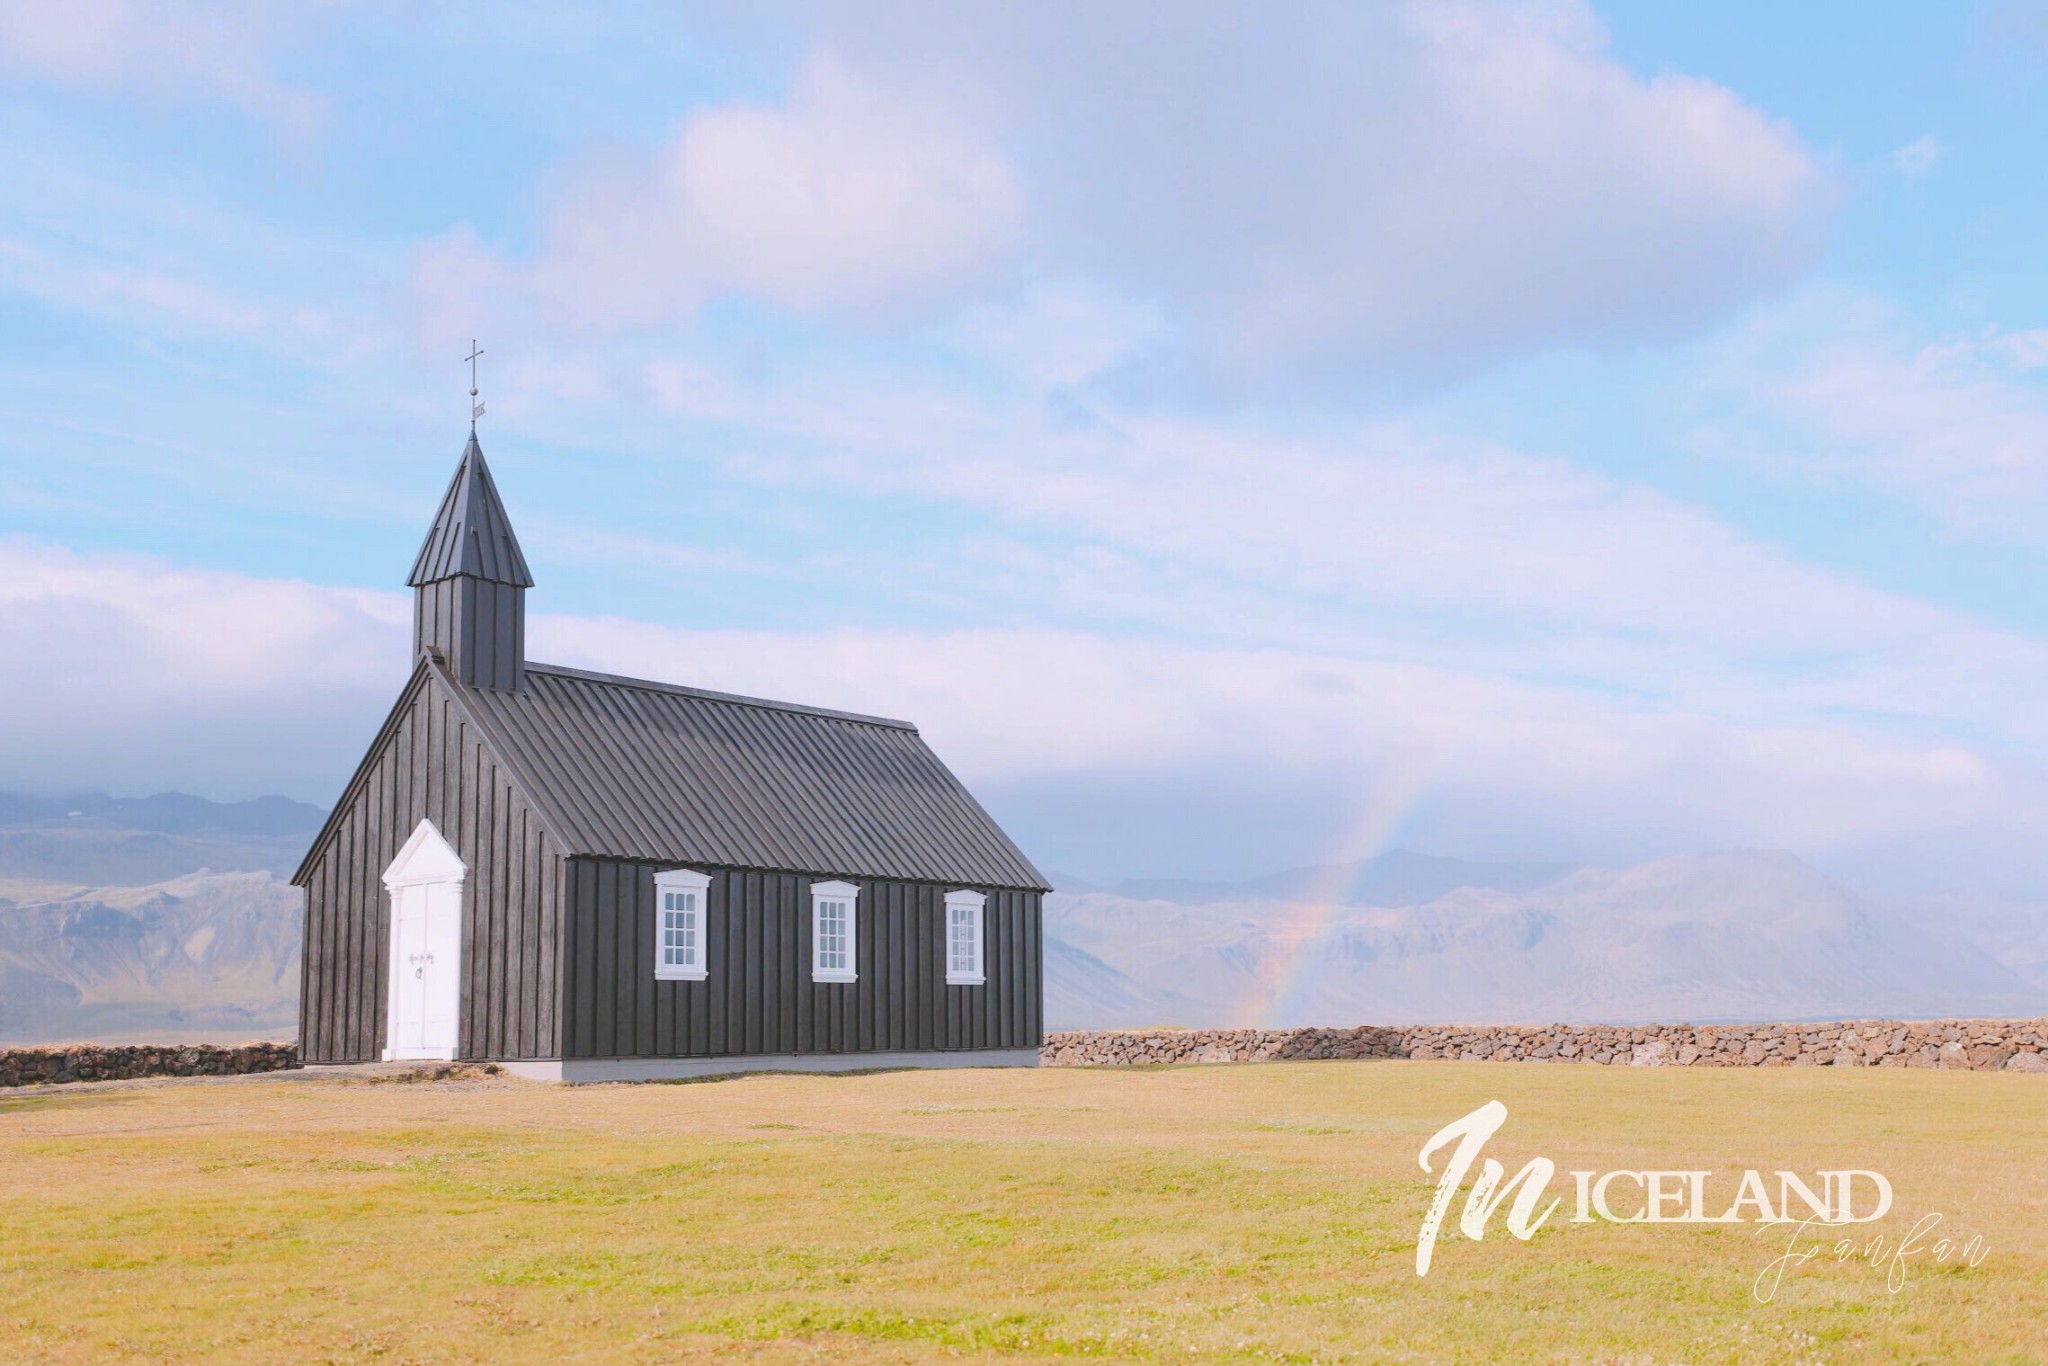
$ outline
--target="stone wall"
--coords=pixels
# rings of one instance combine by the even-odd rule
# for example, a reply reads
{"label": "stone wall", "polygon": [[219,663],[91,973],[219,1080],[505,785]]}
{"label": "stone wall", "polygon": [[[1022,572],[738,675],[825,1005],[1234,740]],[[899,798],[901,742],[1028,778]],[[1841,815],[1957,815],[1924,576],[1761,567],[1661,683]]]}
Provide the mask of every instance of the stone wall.
{"label": "stone wall", "polygon": [[237,1075],[298,1067],[298,1050],[293,1044],[253,1043],[234,1047],[158,1045],[74,1045],[43,1048],[0,1049],[0,1087],[169,1076]]}
{"label": "stone wall", "polygon": [[1363,1025],[1349,1030],[1332,1028],[1104,1031],[1053,1033],[1046,1035],[1040,1054],[1043,1065],[1128,1065],[1162,1063],[1330,1059],[1390,1058],[1407,1056],[1404,1030]]}
{"label": "stone wall", "polygon": [[[1041,1063],[1054,1067],[1331,1059],[1433,1059],[1564,1062],[1642,1066],[1889,1066],[2048,1073],[2048,1017],[2028,1020],[1861,1021],[1836,1023],[1721,1026],[1663,1025],[1432,1026],[1268,1029],[1168,1029],[1049,1033],[1040,1049]],[[172,1076],[236,1075],[298,1067],[294,1044],[254,1043],[236,1047],[75,1045],[62,1047],[0,1049],[0,1086]]]}
{"label": "stone wall", "polygon": [[1395,1058],[1565,1062],[1643,1066],[1885,1066],[2048,1072],[2048,1018],[2025,1020],[1874,1021],[1726,1026],[1659,1025],[1413,1026],[1395,1028],[1084,1031],[1048,1034],[1040,1052],[1044,1065],[1087,1066],[1328,1058]]}

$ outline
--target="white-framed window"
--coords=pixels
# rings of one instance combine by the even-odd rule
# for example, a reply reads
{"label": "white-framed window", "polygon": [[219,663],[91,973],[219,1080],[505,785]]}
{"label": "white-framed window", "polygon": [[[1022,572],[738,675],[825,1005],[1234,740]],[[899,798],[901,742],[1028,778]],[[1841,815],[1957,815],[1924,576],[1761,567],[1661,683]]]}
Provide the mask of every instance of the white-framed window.
{"label": "white-framed window", "polygon": [[944,898],[946,926],[946,982],[953,985],[980,985],[985,983],[984,913],[986,898],[982,893],[966,890],[950,891]]}
{"label": "white-framed window", "polygon": [[860,888],[844,882],[829,881],[811,884],[812,916],[813,982],[852,982],[856,980],[858,929],[857,902]]}
{"label": "white-framed window", "polygon": [[656,914],[655,977],[660,980],[703,980],[707,977],[708,891],[710,876],[683,868],[656,872]]}

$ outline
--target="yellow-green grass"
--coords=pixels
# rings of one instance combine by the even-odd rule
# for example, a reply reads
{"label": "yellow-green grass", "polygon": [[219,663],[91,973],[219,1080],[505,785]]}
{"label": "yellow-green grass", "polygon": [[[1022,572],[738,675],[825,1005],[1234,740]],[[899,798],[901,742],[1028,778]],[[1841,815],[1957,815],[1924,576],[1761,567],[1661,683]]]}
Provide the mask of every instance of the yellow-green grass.
{"label": "yellow-green grass", "polygon": [[[916,1361],[982,1353],[1156,1360],[1729,1362],[2048,1361],[2048,1079],[2020,1075],[1896,1070],[1671,1070],[1473,1063],[1318,1062],[1120,1070],[992,1070],[760,1077],[706,1084],[561,1088],[505,1081],[375,1085],[318,1079],[180,1082],[0,1094],[0,1362],[186,1361],[656,1362],[744,1354],[758,1360]],[[1496,1097],[1510,1116],[1491,1148],[1513,1169],[1539,1153],[1568,1168],[1877,1169],[1896,1189],[1891,1234],[1928,1212],[1991,1248],[1974,1270],[1916,1260],[1897,1294],[1866,1263],[1817,1260],[1790,1272],[1768,1305],[1751,1288],[1783,1240],[1741,1228],[1570,1223],[1568,1204],[1526,1244],[1495,1227],[1475,1243],[1449,1223],[1426,1280],[1414,1274],[1415,1239],[1432,1184],[1415,1163],[1424,1139],[1445,1123]]]}

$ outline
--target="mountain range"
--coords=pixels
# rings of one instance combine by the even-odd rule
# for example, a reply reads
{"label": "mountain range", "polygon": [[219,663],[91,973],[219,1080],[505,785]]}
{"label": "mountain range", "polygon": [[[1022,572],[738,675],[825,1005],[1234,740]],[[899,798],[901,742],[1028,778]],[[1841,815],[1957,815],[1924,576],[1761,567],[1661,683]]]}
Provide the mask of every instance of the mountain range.
{"label": "mountain range", "polygon": [[[1100,890],[1056,893],[1047,900],[1046,939],[1087,958],[1089,979],[1077,993],[1048,969],[1048,1024],[1098,1027],[1169,1022],[1372,1023],[1814,1019],[1863,1015],[2033,1015],[2048,1010],[2048,936],[2039,917],[1995,919],[1972,936],[1936,922],[1872,906],[1787,853],[1741,851],[1667,858],[1626,869],[1576,868],[1538,883],[1531,865],[1430,864],[1435,882],[1459,884],[1412,905],[1338,892],[1307,899],[1286,889],[1345,886],[1341,870],[1302,870],[1221,893],[1147,898]],[[1351,886],[1413,886],[1391,875],[1378,884],[1367,867]],[[1412,866],[1412,857],[1387,856],[1396,869]]]}
{"label": "mountain range", "polygon": [[[1954,898],[1879,906],[1784,852],[1740,851],[1667,858],[1620,870],[1538,862],[1485,863],[1398,850],[1354,864],[1305,867],[1232,882],[1127,881],[1108,888],[1056,873],[1045,916],[1047,1028],[1249,1024],[1813,1019],[1826,1017],[2036,1014],[2048,1012],[2048,915],[2041,906]],[[278,798],[224,804],[176,793],[129,799],[94,793],[59,800],[0,794],[0,1041],[290,1038],[298,980],[300,895],[284,881],[323,819],[319,808]]]}
{"label": "mountain range", "polygon": [[0,879],[0,1042],[70,1041],[225,1042],[294,1037],[299,984],[300,898],[298,891],[267,870],[220,873],[201,872],[140,887],[92,887]]}
{"label": "mountain range", "polygon": [[325,815],[320,808],[277,796],[224,804],[178,792],[133,798],[86,792],[58,798],[0,792],[0,1040],[18,1042],[67,1040],[236,1041],[259,1037],[290,1038],[296,1026],[300,897],[283,879],[295,867]]}
{"label": "mountain range", "polygon": [[1368,860],[1297,868],[1242,881],[1201,881],[1166,879],[1125,880],[1112,888],[1093,886],[1072,875],[1053,873],[1050,880],[1063,892],[1107,894],[1128,900],[1163,901],[1193,905],[1235,902],[1287,902],[1327,900],[1347,905],[1386,907],[1421,904],[1468,886],[1520,892],[1548,885],[1575,870],[1573,864],[1542,862],[1476,862],[1397,849]]}
{"label": "mountain range", "polygon": [[267,870],[288,877],[326,815],[322,808],[276,796],[223,804],[187,794],[163,793],[141,798],[117,798],[98,791],[53,799],[0,792],[0,878],[97,885],[137,886],[180,877],[202,869],[229,871]]}

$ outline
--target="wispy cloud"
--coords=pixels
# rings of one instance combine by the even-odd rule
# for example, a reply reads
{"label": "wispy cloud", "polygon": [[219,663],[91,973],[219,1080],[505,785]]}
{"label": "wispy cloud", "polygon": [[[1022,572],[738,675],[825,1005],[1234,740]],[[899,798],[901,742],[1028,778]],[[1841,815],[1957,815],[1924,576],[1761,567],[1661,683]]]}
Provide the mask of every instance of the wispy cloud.
{"label": "wispy cloud", "polygon": [[1103,281],[1165,310],[1178,335],[1180,359],[1214,385],[1255,392],[1312,378],[1321,394],[1359,394],[1423,375],[1461,372],[1527,347],[1609,344],[1684,334],[1790,282],[1815,259],[1832,192],[1798,137],[1713,81],[1676,74],[1640,79],[1609,55],[1603,26],[1583,3],[1301,5],[1258,14],[1215,3],[1162,9],[1058,3],[1005,9],[932,5],[824,12],[821,41],[891,84],[927,90],[1003,127],[1028,191],[1034,261]]}
{"label": "wispy cloud", "polygon": [[[1017,526],[1078,536],[1091,543],[1260,586],[1278,598],[1465,612],[1765,650],[1799,642],[1832,650],[1850,635],[1886,634],[1917,608],[1803,564],[1678,500],[1506,447],[1444,438],[1402,423],[1336,425],[1288,435],[1257,423],[1167,416],[1101,404],[1083,424],[1032,398],[988,400],[955,385],[869,366],[804,372],[761,386],[702,356],[650,363],[647,383],[657,402],[677,417],[755,433],[733,467],[775,488],[827,482],[859,494],[923,494],[1000,513]],[[1774,602],[1770,615],[1749,608],[1760,596]]]}
{"label": "wispy cloud", "polygon": [[323,115],[324,103],[310,91],[282,82],[274,72],[270,49],[290,29],[316,17],[309,6],[289,10],[257,3],[195,3],[191,0],[64,0],[60,3],[8,0],[0,4],[0,68],[11,68],[18,76],[127,97],[217,100],[239,106],[293,138],[311,133]]}
{"label": "wispy cloud", "polygon": [[89,264],[61,258],[27,241],[0,237],[0,287],[73,311],[112,316],[152,315],[153,321],[176,328],[193,327],[209,332],[252,334],[273,321],[267,308],[198,281],[148,269],[107,262]]}
{"label": "wispy cloud", "polygon": [[1900,174],[1909,178],[1917,178],[1933,168],[1941,158],[1945,150],[1941,143],[1931,134],[1924,134],[1903,145],[1892,154],[1892,164]]}
{"label": "wispy cloud", "polygon": [[[1059,789],[1104,820],[1104,786],[1154,783],[1156,809],[1143,819],[1201,824],[1247,770],[1331,799],[1329,808],[1271,854],[1282,859],[1330,839],[1343,794],[1364,794],[1388,771],[1427,768],[1418,789],[1469,812],[1475,838],[1518,820],[1579,820],[1601,840],[1663,838],[1676,828],[1704,841],[1790,843],[1821,851],[1955,827],[1997,828],[2040,803],[2039,775],[1962,747],[1888,739],[1844,724],[1753,724],[1452,669],[1302,650],[1204,647],[1059,630],[758,632],[680,630],[613,618],[543,615],[532,622],[533,653],[546,660],[912,718],[967,778],[994,795]],[[132,557],[92,556],[18,543],[0,546],[0,626],[14,647],[0,666],[0,703],[13,719],[0,761],[11,782],[139,788],[205,781],[222,792],[283,779],[318,800],[350,765],[404,677],[408,604],[403,596],[188,570]]]}
{"label": "wispy cloud", "polygon": [[521,286],[549,321],[576,332],[642,328],[682,321],[707,304],[730,295],[804,312],[892,306],[974,278],[1016,242],[1023,194],[1010,164],[943,108],[932,108],[819,54],[799,72],[787,101],[772,105],[737,103],[692,111],[669,143],[650,155],[615,154],[592,161],[552,196],[533,259],[509,262],[461,231],[426,248],[416,278],[434,313],[484,307],[469,291]]}
{"label": "wispy cloud", "polygon": [[1051,5],[1001,11],[944,6],[822,12],[811,53],[783,102],[697,108],[654,154],[595,157],[550,193],[534,253],[509,255],[458,234],[427,249],[418,288],[444,310],[451,279],[516,283],[548,319],[590,330],[671,323],[728,296],[813,314],[945,295],[1008,274],[1076,282],[1064,295],[1152,322],[1119,360],[1145,360],[1150,384],[1197,376],[1211,392],[1251,393],[1309,385],[1325,396],[1371,394],[1472,369],[1528,347],[1613,344],[1685,334],[1787,284],[1815,259],[1832,192],[1797,136],[1710,80],[1635,76],[1606,54],[1603,29],[1582,4],[1299,7],[1240,22],[1211,6],[1165,15],[1133,7]]}
{"label": "wispy cloud", "polygon": [[1921,507],[1960,533],[1997,540],[2043,545],[2048,526],[2048,331],[1990,326],[1930,339],[1927,329],[1878,296],[1837,288],[1817,288],[1780,309],[1765,313],[1712,348],[1699,386],[1706,415],[1697,435],[1708,448],[1827,484],[1872,487]]}

